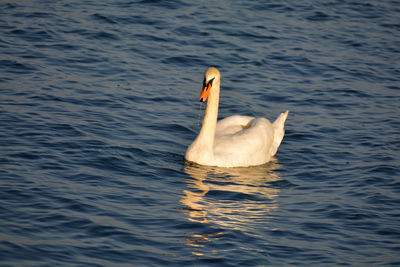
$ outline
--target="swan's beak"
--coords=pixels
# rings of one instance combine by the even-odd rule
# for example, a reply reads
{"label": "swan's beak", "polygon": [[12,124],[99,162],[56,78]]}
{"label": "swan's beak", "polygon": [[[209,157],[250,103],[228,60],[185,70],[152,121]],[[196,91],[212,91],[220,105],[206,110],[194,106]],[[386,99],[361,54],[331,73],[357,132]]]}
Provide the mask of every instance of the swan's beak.
{"label": "swan's beak", "polygon": [[212,83],[208,83],[208,84],[204,86],[202,90],[199,98],[200,102],[205,102],[207,98],[212,85],[210,84]]}

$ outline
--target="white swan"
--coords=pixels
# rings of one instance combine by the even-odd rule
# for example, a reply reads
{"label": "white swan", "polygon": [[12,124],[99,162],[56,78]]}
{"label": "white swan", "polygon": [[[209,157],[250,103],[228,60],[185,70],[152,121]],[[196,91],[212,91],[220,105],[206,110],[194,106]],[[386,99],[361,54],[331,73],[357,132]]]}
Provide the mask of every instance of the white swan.
{"label": "white swan", "polygon": [[205,165],[224,167],[243,167],[263,164],[269,161],[276,153],[284,135],[284,124],[289,111],[280,114],[280,115],[273,124],[264,118],[258,118],[237,115],[228,117],[217,122],[220,88],[220,73],[216,68],[211,67],[206,70],[204,76],[203,88],[199,98],[202,103],[208,99],[201,129],[197,137],[194,141],[188,148],[185,155],[185,160]]}

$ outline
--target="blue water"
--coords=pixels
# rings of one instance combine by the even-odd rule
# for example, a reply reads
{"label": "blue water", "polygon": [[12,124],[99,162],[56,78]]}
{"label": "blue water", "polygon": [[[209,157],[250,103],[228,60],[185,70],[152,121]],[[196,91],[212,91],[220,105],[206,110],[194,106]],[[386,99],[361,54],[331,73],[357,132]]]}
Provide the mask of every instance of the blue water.
{"label": "blue water", "polygon": [[[280,3],[265,1],[127,1],[15,1],[0,5],[0,265],[5,266],[361,266],[397,266],[400,262],[400,1],[287,1]],[[220,68],[222,76],[220,118],[235,114],[267,117],[272,121],[281,112],[290,109],[285,136],[275,160],[259,167],[227,169],[187,164],[182,156],[199,131],[203,109],[198,102],[204,71],[210,65]]]}

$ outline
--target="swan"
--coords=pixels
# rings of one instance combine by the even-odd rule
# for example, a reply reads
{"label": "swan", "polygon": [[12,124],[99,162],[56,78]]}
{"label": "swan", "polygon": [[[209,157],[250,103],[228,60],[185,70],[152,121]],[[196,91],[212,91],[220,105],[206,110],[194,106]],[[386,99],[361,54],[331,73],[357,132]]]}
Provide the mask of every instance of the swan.
{"label": "swan", "polygon": [[284,124],[290,110],[280,114],[278,118],[272,123],[264,118],[258,118],[236,115],[228,117],[217,122],[220,90],[220,73],[215,67],[209,67],[204,74],[203,88],[200,95],[199,100],[204,103],[208,98],[204,117],[200,131],[197,137],[187,149],[184,157],[188,161],[203,165],[223,167],[245,167],[259,165],[266,163],[275,155],[282,140],[284,135]]}

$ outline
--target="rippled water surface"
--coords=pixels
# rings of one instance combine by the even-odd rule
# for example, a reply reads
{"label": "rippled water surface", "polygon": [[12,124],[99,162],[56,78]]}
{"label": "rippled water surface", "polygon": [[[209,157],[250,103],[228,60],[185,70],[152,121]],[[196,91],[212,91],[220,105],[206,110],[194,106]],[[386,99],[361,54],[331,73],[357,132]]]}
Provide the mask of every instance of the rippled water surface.
{"label": "rippled water surface", "polygon": [[[5,266],[283,266],[292,265],[315,266],[335,265],[368,266],[400,266],[400,3],[396,1],[289,1],[275,3],[267,1],[123,1],[20,1],[0,4],[0,265]],[[258,167],[230,169],[200,166],[184,162],[183,154],[199,130],[203,109],[198,102],[205,67],[218,66],[222,75],[220,118],[236,114],[268,117],[271,121],[287,108],[291,110],[286,125],[286,135],[276,157],[272,162]]]}

